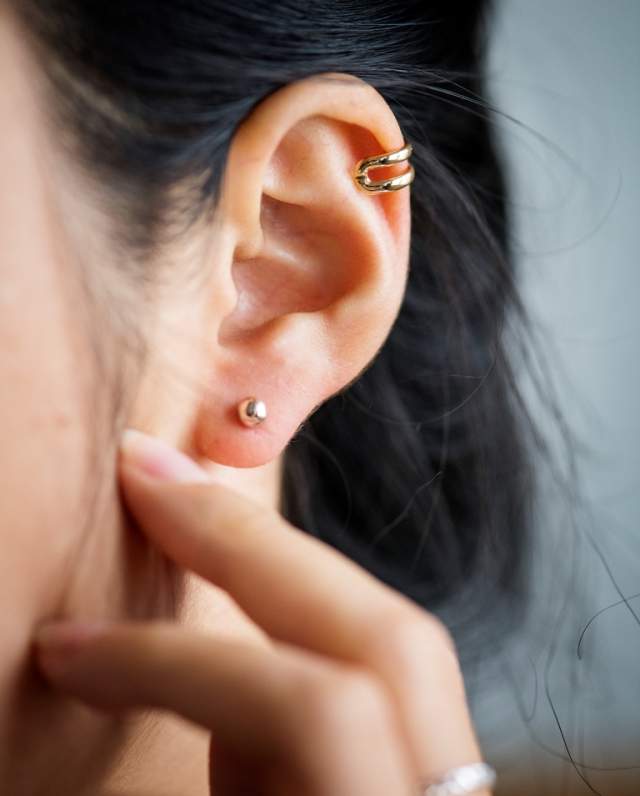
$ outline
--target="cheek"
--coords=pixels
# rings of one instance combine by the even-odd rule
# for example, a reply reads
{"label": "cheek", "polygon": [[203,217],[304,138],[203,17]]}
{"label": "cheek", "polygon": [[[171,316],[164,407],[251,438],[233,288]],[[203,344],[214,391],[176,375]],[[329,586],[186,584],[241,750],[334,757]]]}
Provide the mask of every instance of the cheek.
{"label": "cheek", "polygon": [[[2,222],[7,218],[0,213],[0,488],[0,535],[3,575],[0,579],[0,621],[3,644],[25,625],[25,620],[51,602],[66,558],[76,543],[79,530],[86,469],[87,414],[81,374],[88,372],[90,361],[78,349],[63,302],[45,251],[37,250],[31,241],[20,240],[15,227]],[[30,224],[34,239],[39,236],[40,227]],[[0,674],[7,661],[7,655],[2,656]]]}
{"label": "cheek", "polygon": [[[57,606],[66,591],[70,568],[85,532],[88,425],[84,377],[90,370],[90,357],[79,350],[68,299],[64,301],[47,252],[20,238],[15,226],[5,225],[0,212],[0,645],[0,780],[13,781],[13,766],[23,755],[7,751],[18,747],[32,750],[34,760],[50,746],[51,738],[42,726],[60,726],[60,715],[67,719],[67,710],[55,711],[27,665],[34,626]],[[40,236],[41,228],[31,223],[34,240]]]}
{"label": "cheek", "polygon": [[0,193],[0,540],[1,558],[0,597],[0,636],[3,645],[0,660],[0,700],[13,673],[34,620],[53,601],[66,560],[78,541],[86,469],[87,393],[91,356],[82,331],[84,317],[76,309],[82,305],[71,264],[67,262],[64,241],[58,233],[38,155],[43,150],[36,136],[40,126],[32,116],[28,97],[22,89],[10,47],[4,47],[0,31],[0,174],[5,187]]}
{"label": "cheek", "polygon": [[[93,306],[83,291],[76,254],[87,256],[87,248],[74,245],[62,217],[56,170],[59,162],[48,148],[46,129],[29,89],[28,70],[0,12],[0,338],[0,781],[8,793],[80,793],[80,782],[90,783],[122,743],[120,723],[57,697],[36,672],[30,651],[34,628],[43,618],[64,612],[73,593],[77,611],[92,611],[93,593],[114,594],[103,585],[109,575],[109,552],[95,547],[106,534],[86,532],[90,506],[97,505],[94,492],[96,468],[110,469],[103,446],[99,458],[93,449],[97,433],[108,430],[107,386],[98,369],[94,352],[97,319],[89,317]],[[100,563],[82,577],[79,572],[88,556],[87,547]],[[94,232],[82,219],[77,222],[91,238]],[[82,582],[79,597],[75,597],[76,582]],[[25,749],[30,763],[25,773]]]}

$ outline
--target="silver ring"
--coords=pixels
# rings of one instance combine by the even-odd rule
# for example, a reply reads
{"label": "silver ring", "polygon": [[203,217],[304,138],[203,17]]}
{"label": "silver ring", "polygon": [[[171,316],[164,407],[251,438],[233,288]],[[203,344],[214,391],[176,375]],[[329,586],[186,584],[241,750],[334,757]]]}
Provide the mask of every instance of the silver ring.
{"label": "silver ring", "polygon": [[422,785],[422,796],[467,796],[485,788],[490,788],[494,786],[496,781],[496,772],[492,767],[483,762],[479,762],[461,766],[451,770],[437,780]]}

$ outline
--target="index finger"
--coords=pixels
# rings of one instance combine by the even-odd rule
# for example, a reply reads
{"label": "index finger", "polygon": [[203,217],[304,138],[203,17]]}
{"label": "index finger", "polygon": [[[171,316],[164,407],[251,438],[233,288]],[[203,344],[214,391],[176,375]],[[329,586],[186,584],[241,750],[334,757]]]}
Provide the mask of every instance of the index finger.
{"label": "index finger", "polygon": [[[205,578],[229,593],[241,608],[273,637],[336,656],[350,658],[371,641],[370,619],[412,611],[419,612],[406,599],[377,580],[365,570],[323,542],[304,534],[288,522],[274,509],[254,502],[238,492],[213,480],[201,469],[185,471],[180,481],[169,480],[167,471],[158,466],[159,446],[152,464],[153,476],[145,462],[145,438],[128,435],[122,447],[122,486],[128,505],[140,527],[173,561]],[[183,467],[196,468],[194,461],[186,460]]]}
{"label": "index finger", "polygon": [[[467,709],[464,687],[452,643],[440,623],[330,546],[299,531],[274,510],[251,501],[230,488],[210,480],[196,464],[173,449],[159,444],[134,434],[123,446],[123,487],[130,509],[143,530],[171,559],[225,589],[245,613],[276,639],[369,668],[379,674],[398,706],[405,737],[420,773],[431,775],[481,758]],[[173,458],[172,476],[168,459]],[[185,479],[201,483],[184,483]]]}

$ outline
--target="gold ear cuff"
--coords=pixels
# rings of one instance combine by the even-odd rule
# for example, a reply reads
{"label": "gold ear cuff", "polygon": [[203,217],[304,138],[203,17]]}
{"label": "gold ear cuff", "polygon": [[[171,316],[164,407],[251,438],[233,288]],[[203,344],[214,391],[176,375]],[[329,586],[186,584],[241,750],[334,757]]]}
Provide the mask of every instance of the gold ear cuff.
{"label": "gold ear cuff", "polygon": [[377,168],[407,161],[413,152],[412,144],[406,143],[403,147],[397,150],[362,159],[355,165],[354,179],[361,189],[368,192],[387,192],[399,190],[411,184],[415,176],[415,171],[412,165],[408,164],[407,170],[396,176],[382,180],[375,181],[370,179],[368,172],[369,169]]}

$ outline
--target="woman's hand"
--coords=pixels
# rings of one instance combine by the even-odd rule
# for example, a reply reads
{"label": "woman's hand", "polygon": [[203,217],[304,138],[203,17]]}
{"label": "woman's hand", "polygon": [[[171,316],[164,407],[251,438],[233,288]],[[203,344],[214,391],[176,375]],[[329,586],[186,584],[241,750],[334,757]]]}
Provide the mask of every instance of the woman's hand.
{"label": "woman's hand", "polygon": [[171,559],[226,591],[261,631],[262,642],[192,632],[176,624],[153,622],[82,626],[69,623],[49,625],[39,636],[39,660],[44,671],[55,686],[97,707],[113,710],[144,706],[169,709],[209,729],[212,734],[211,788],[215,795],[245,793],[338,796],[417,796],[420,782],[435,778],[454,767],[480,760],[453,645],[441,623],[328,546],[299,531],[276,513],[209,479],[196,464],[173,449],[133,433],[123,447],[121,474],[125,500],[144,533]]}

